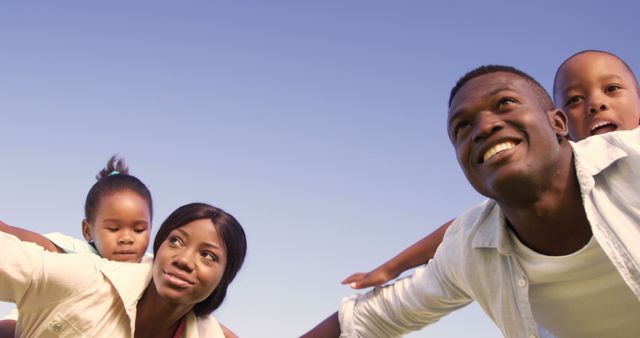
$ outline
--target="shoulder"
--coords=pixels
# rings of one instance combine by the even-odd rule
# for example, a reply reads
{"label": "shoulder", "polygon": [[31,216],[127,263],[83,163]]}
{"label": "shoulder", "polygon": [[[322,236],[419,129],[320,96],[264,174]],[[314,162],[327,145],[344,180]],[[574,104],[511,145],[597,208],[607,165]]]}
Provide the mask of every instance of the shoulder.
{"label": "shoulder", "polygon": [[56,245],[68,253],[87,253],[98,254],[95,248],[85,241],[69,236],[63,234],[58,232],[43,235],[50,240]]}
{"label": "shoulder", "polygon": [[469,209],[455,219],[445,234],[445,240],[452,241],[452,240],[463,241],[469,240],[479,231],[487,227],[493,228],[493,225],[499,225],[499,216],[500,210],[495,200],[487,199]]}
{"label": "shoulder", "polygon": [[[195,316],[194,312],[189,312],[187,319],[187,338],[194,338],[196,337],[201,338],[223,338],[225,337],[221,327],[219,323],[213,315]],[[198,335],[194,335],[195,331]],[[189,331],[193,332],[191,335]]]}
{"label": "shoulder", "polygon": [[606,134],[591,136],[577,143],[571,143],[573,149],[576,171],[583,191],[589,191],[593,186],[593,177],[598,176],[606,177],[617,180],[619,179],[632,184],[636,184],[638,176],[637,167],[640,166],[640,127],[633,130],[612,132]]}
{"label": "shoulder", "polygon": [[436,253],[439,260],[447,262],[446,265],[454,266],[458,269],[464,267],[480,258],[478,255],[485,252],[480,252],[474,249],[485,248],[489,248],[498,249],[503,241],[504,233],[501,209],[494,200],[488,199],[470,208],[464,213],[457,217],[445,234],[444,238]]}
{"label": "shoulder", "polygon": [[92,255],[95,259],[99,267],[100,272],[110,281],[122,300],[126,308],[134,307],[142,293],[150,282],[152,277],[152,262],[148,260],[144,260],[140,263],[129,263],[112,261]]}

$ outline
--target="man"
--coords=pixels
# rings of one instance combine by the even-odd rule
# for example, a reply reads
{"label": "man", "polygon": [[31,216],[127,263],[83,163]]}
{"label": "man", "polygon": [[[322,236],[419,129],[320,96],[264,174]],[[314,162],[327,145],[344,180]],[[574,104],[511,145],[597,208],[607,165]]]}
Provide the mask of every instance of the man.
{"label": "man", "polygon": [[433,260],[413,276],[363,295],[344,300],[340,310],[308,333],[306,337],[333,336],[356,337],[387,337],[398,336],[434,322],[443,316],[476,300],[506,337],[534,337],[554,335],[564,337],[640,337],[637,315],[640,310],[640,212],[640,177],[633,168],[640,167],[640,130],[613,133],[590,138],[578,144],[570,144],[567,137],[566,117],[562,111],[554,109],[548,94],[533,78],[514,68],[502,66],[483,66],[468,73],[453,87],[449,103],[448,132],[459,162],[467,178],[476,190],[490,199],[457,218],[448,231]]}

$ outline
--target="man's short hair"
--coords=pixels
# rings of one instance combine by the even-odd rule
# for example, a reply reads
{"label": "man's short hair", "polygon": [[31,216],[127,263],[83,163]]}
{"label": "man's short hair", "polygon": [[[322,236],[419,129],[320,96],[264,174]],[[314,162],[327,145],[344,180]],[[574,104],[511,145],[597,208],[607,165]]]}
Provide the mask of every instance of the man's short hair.
{"label": "man's short hair", "polygon": [[468,72],[460,78],[452,89],[449,97],[448,106],[451,107],[452,100],[464,84],[476,77],[497,72],[505,72],[514,74],[526,80],[537,99],[539,105],[544,111],[552,110],[554,107],[553,102],[547,91],[532,77],[526,73],[514,67],[501,65],[483,65]]}

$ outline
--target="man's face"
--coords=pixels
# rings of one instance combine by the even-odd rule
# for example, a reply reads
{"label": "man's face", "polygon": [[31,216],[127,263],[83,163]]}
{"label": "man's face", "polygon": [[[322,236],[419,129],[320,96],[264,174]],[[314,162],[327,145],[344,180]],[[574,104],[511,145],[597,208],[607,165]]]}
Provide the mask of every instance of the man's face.
{"label": "man's face", "polygon": [[640,98],[635,78],[620,60],[609,54],[598,52],[586,52],[575,56],[566,61],[558,72],[555,85],[555,102],[568,116],[569,131],[572,139],[578,141],[592,135],[619,130],[628,130],[636,128],[640,122]]}
{"label": "man's face", "polygon": [[559,111],[546,113],[540,106],[534,92],[527,80],[508,72],[496,72],[473,78],[463,85],[453,99],[448,116],[448,132],[459,163],[469,181],[478,192],[488,197],[501,200],[500,191],[512,189],[524,180],[533,178],[539,180],[552,179],[544,175],[550,175],[556,164],[556,158],[561,155],[557,134],[565,134],[564,114]]}

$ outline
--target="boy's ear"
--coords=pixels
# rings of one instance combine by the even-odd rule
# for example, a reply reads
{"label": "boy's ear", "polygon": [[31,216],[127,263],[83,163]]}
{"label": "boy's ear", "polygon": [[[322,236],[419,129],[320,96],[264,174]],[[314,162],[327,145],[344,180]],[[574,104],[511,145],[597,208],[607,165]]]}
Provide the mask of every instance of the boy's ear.
{"label": "boy's ear", "polygon": [[559,109],[555,109],[548,112],[548,116],[551,124],[557,136],[564,138],[568,138],[568,134],[567,117],[563,111]]}
{"label": "boy's ear", "polygon": [[87,219],[83,219],[82,224],[82,233],[85,240],[90,242],[91,241],[93,240],[92,237],[91,233],[90,224]]}

